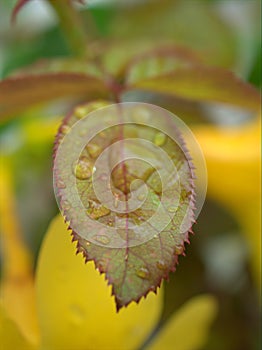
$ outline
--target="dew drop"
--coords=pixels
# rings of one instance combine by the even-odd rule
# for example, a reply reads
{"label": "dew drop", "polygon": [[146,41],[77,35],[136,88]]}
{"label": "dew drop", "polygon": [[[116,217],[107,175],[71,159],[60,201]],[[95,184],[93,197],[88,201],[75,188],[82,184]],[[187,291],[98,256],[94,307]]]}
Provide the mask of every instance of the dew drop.
{"label": "dew drop", "polygon": [[74,112],[74,115],[78,118],[80,119],[86,116],[88,112],[87,108],[83,106],[80,106],[76,108]]}
{"label": "dew drop", "polygon": [[168,212],[172,213],[176,212],[177,208],[176,206],[171,206],[168,208]]}
{"label": "dew drop", "polygon": [[88,158],[84,156],[82,157],[80,157],[77,163],[74,168],[74,173],[76,177],[80,180],[84,180],[89,178],[92,174],[92,166]]}
{"label": "dew drop", "polygon": [[176,247],[175,250],[175,254],[180,255],[184,252],[184,246],[182,245],[180,245]]}
{"label": "dew drop", "polygon": [[167,266],[164,260],[158,260],[157,262],[157,266],[160,270],[164,270],[168,267]]}
{"label": "dew drop", "polygon": [[101,131],[99,134],[100,137],[102,138],[106,138],[106,134],[105,131]]}
{"label": "dew drop", "polygon": [[89,143],[86,147],[89,153],[92,158],[97,158],[100,154],[102,152],[102,148],[98,145],[93,143]]}
{"label": "dew drop", "polygon": [[166,135],[164,133],[160,132],[159,132],[155,135],[154,140],[155,145],[160,146],[164,145],[166,141]]}
{"label": "dew drop", "polygon": [[91,219],[95,219],[96,220],[107,215],[111,212],[110,209],[109,209],[101,204],[94,203],[96,204],[89,205],[89,206],[86,212]]}
{"label": "dew drop", "polygon": [[58,180],[57,182],[57,186],[59,189],[63,189],[67,187],[66,186],[65,184],[62,180]]}
{"label": "dew drop", "polygon": [[62,204],[62,208],[65,210],[69,210],[71,208],[71,204],[67,201],[65,201],[60,204]]}
{"label": "dew drop", "polygon": [[69,132],[71,128],[67,125],[62,125],[60,129],[60,132],[65,135],[65,134],[69,133]]}
{"label": "dew drop", "polygon": [[139,268],[136,272],[136,275],[141,278],[144,279],[149,279],[150,274],[147,268],[143,267]]}
{"label": "dew drop", "polygon": [[108,236],[104,235],[98,235],[94,237],[95,240],[100,243],[104,245],[106,245],[110,243],[110,238]]}
{"label": "dew drop", "polygon": [[143,194],[139,194],[138,197],[137,197],[139,201],[143,201],[145,199],[145,195]]}

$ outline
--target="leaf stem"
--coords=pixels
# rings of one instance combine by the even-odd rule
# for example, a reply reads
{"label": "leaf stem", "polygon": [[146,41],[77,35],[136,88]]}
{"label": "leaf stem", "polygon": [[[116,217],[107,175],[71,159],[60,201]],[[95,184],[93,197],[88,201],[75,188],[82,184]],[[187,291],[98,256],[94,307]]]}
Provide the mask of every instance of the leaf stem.
{"label": "leaf stem", "polygon": [[72,52],[78,56],[83,56],[87,54],[86,45],[87,47],[87,38],[84,24],[81,17],[72,4],[72,0],[48,0],[51,5],[55,11],[60,21],[60,25],[64,33]]}

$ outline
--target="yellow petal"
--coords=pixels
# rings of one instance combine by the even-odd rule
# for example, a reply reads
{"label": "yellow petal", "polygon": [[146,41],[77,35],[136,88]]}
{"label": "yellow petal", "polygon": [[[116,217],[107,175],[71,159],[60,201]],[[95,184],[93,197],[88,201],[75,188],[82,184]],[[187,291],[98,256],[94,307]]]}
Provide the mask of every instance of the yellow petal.
{"label": "yellow petal", "polygon": [[[26,120],[22,125],[22,134],[25,139],[27,144],[33,147],[35,145],[49,142],[53,142],[55,136],[61,123],[62,117],[60,116],[56,116],[51,119],[49,118],[35,119],[37,118]],[[36,113],[40,111],[36,111]]]}
{"label": "yellow petal", "polygon": [[38,339],[38,329],[36,316],[35,293],[32,271],[32,262],[31,255],[24,243],[22,239],[21,230],[15,207],[15,202],[13,190],[11,172],[7,161],[2,158],[0,170],[0,190],[1,194],[0,209],[1,235],[2,251],[1,249],[3,263],[2,267],[1,298],[3,307],[8,316],[15,322],[24,336],[31,342],[36,344]]}
{"label": "yellow petal", "polygon": [[61,350],[114,349],[137,349],[151,331],[158,321],[162,306],[162,293],[155,294],[151,293],[137,305],[133,303],[126,308],[117,313],[111,291],[111,287],[107,286],[103,276],[96,271],[93,263],[85,264],[82,255],[75,255],[76,247],[71,241],[70,233],[67,229],[60,214],[53,221],[50,226],[41,249],[37,272],[37,301],[41,332],[43,349]]}
{"label": "yellow petal", "polygon": [[195,135],[201,146],[205,156],[207,164],[208,176],[208,195],[216,200],[229,209],[236,218],[241,226],[250,248],[250,254],[254,275],[259,285],[260,281],[260,249],[261,245],[260,226],[261,226],[260,219],[261,196],[260,185],[260,161],[261,157],[260,144],[260,124],[258,121],[239,127],[225,127],[221,128],[210,126],[197,127],[194,131]]}
{"label": "yellow petal", "polygon": [[4,310],[0,304],[0,341],[1,349],[6,350],[33,350],[34,348],[31,344],[27,342],[27,341],[20,332],[18,328],[14,322],[8,318]]}
{"label": "yellow petal", "polygon": [[191,299],[175,313],[156,337],[146,349],[147,350],[159,350],[163,349],[168,350],[196,350],[204,347],[207,340],[209,329],[217,313],[217,303],[215,298],[210,295],[201,295]]}

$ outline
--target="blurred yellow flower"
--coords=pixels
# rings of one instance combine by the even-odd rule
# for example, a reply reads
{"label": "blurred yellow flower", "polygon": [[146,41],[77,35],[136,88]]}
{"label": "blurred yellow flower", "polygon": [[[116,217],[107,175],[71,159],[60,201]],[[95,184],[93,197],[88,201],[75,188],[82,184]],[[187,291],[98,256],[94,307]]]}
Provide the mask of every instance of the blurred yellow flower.
{"label": "blurred yellow flower", "polygon": [[243,233],[249,246],[249,250],[253,273],[258,284],[260,284],[261,224],[260,218],[261,208],[260,165],[261,159],[260,140],[261,142],[260,125],[260,118],[253,121],[242,126],[228,127],[221,127],[209,125],[195,127],[194,133],[201,146],[205,156],[207,164],[208,178],[208,195],[219,202],[234,215],[242,228]]}
{"label": "blurred yellow flower", "polygon": [[[1,226],[3,247],[3,279],[1,284],[0,327],[1,340],[5,350],[27,350],[40,349],[44,350],[125,349],[138,349],[154,329],[161,315],[163,299],[163,288],[160,289],[157,296],[151,293],[137,305],[133,303],[116,314],[113,298],[110,294],[111,290],[106,284],[103,277],[95,269],[92,263],[85,265],[82,257],[75,255],[76,246],[71,242],[71,238],[62,217],[58,215],[51,223],[41,248],[36,275],[36,282],[33,283],[32,269],[30,255],[21,239],[18,219],[15,213],[15,206],[10,171],[7,163],[1,163],[0,184],[4,195],[0,205]],[[205,344],[210,326],[217,313],[217,303],[214,297],[207,295],[201,295],[193,298],[176,313],[148,346],[148,350],[163,349],[172,349],[175,343],[178,350],[195,350]],[[190,337],[186,336],[190,331]]]}

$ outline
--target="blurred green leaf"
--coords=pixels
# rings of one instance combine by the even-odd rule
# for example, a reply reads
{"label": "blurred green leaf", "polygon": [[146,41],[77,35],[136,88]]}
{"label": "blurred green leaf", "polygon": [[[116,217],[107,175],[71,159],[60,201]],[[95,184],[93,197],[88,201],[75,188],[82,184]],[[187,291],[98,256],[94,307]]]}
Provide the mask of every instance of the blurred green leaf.
{"label": "blurred green leaf", "polygon": [[15,71],[13,75],[16,77],[22,74],[23,75],[27,74],[34,75],[44,74],[51,73],[71,73],[88,74],[92,76],[98,78],[103,79],[103,73],[96,64],[83,58],[72,58],[69,57],[65,58],[42,59],[29,66],[19,70]]}
{"label": "blurred green leaf", "polygon": [[258,46],[257,49],[257,53],[255,57],[254,63],[250,74],[249,79],[250,83],[251,83],[257,86],[257,87],[261,87],[261,47]]}
{"label": "blurred green leaf", "polygon": [[8,44],[6,52],[6,56],[3,62],[3,76],[5,77],[13,71],[15,70],[31,64],[41,57],[42,58],[47,58],[65,56],[69,56],[69,50],[67,49],[66,42],[64,38],[56,26],[40,35],[36,38],[29,40],[19,40],[17,39]]}
{"label": "blurred green leaf", "polygon": [[122,41],[136,39],[164,40],[171,39],[175,45],[182,45],[201,53],[203,59],[206,63],[226,67],[232,67],[236,59],[236,43],[230,26],[221,19],[210,3],[196,0],[189,0],[185,1],[179,0],[162,0],[161,3],[158,1],[150,1],[137,5],[133,5],[120,7],[116,10],[109,28],[109,36],[115,39],[122,39]]}

